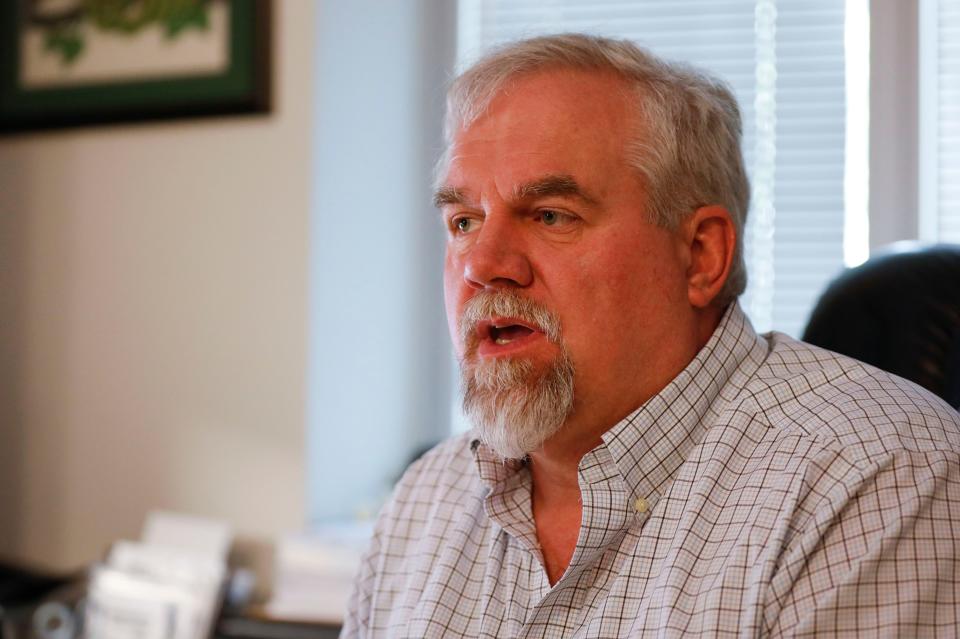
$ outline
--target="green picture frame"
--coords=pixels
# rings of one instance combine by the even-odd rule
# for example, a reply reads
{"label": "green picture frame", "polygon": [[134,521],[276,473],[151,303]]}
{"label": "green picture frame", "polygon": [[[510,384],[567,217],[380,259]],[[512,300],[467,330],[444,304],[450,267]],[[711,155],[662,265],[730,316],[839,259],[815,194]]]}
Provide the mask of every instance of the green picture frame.
{"label": "green picture frame", "polygon": [[[223,68],[211,73],[196,73],[149,78],[126,77],[121,79],[81,81],[52,86],[25,86],[22,80],[21,44],[30,0],[0,1],[0,133],[8,134],[35,130],[99,124],[244,113],[268,113],[271,107],[271,0],[206,0],[206,2],[225,2],[228,28],[226,38],[227,61]],[[84,5],[83,0],[77,0],[78,7]],[[196,0],[202,6],[205,0]]]}

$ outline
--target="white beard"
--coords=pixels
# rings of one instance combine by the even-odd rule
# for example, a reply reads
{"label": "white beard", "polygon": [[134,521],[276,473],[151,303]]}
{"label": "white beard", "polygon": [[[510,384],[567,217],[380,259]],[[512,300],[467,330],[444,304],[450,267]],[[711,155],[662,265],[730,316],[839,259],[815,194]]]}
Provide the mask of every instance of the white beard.
{"label": "white beard", "polygon": [[[574,366],[560,339],[558,321],[549,311],[509,291],[493,293],[481,293],[469,302],[461,319],[461,333],[468,352],[461,364],[461,376],[464,412],[471,422],[481,441],[505,459],[519,459],[540,448],[544,442],[560,430],[572,411],[574,398]],[[524,359],[498,358],[483,362],[472,361],[471,355],[476,351],[476,340],[471,337],[473,322],[491,315],[509,316],[535,323],[561,350],[560,356],[544,371],[537,371],[533,363]]]}
{"label": "white beard", "polygon": [[573,368],[567,357],[563,357],[542,374],[536,374],[528,360],[495,360],[486,365],[463,368],[463,408],[476,430],[481,441],[502,457],[519,459],[540,448],[544,442],[560,430],[572,410],[573,402]]}

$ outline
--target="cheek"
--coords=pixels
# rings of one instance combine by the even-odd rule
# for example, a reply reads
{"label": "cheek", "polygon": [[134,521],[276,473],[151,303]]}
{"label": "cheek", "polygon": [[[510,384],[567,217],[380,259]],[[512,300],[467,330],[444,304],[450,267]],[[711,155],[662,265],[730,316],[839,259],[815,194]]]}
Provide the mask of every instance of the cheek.
{"label": "cheek", "polygon": [[610,259],[610,253],[595,252],[581,256],[574,288],[578,295],[574,303],[594,337],[598,335],[609,335],[615,340],[623,337],[622,333],[638,330],[657,316],[667,313],[684,294],[683,279],[669,259],[643,258],[630,253],[628,247],[623,247],[620,254],[628,256],[628,259]]}
{"label": "cheek", "polygon": [[444,279],[444,295],[449,334],[456,353],[458,357],[462,354],[462,347],[458,335],[458,320],[464,292],[464,284],[462,276],[456,265],[448,253],[445,260]]}

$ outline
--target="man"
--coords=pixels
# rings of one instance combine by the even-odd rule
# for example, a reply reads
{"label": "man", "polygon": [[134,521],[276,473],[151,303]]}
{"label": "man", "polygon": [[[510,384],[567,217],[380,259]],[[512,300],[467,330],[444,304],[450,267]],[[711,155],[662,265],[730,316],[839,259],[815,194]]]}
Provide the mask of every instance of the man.
{"label": "man", "polygon": [[667,64],[628,43],[576,34],[523,41],[489,55],[456,80],[448,97],[447,150],[439,166],[436,200],[448,232],[445,289],[450,328],[462,366],[465,410],[475,424],[472,432],[438,446],[410,468],[381,514],[343,629],[346,637],[533,637],[907,635],[950,634],[960,621],[960,419],[948,406],[903,379],[775,333],[758,337],[735,301],[745,286],[741,241],[748,200],[736,103],[726,87],[692,70]]}

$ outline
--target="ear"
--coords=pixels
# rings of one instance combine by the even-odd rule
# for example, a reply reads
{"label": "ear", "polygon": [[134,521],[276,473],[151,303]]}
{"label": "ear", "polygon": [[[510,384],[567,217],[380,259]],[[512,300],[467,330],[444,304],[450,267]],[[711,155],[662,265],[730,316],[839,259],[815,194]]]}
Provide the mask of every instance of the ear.
{"label": "ear", "polygon": [[683,236],[689,256],[687,274],[688,298],[691,305],[697,308],[706,308],[716,299],[728,278],[736,244],[736,233],[731,214],[725,207],[718,205],[710,205],[695,210],[683,223]]}

